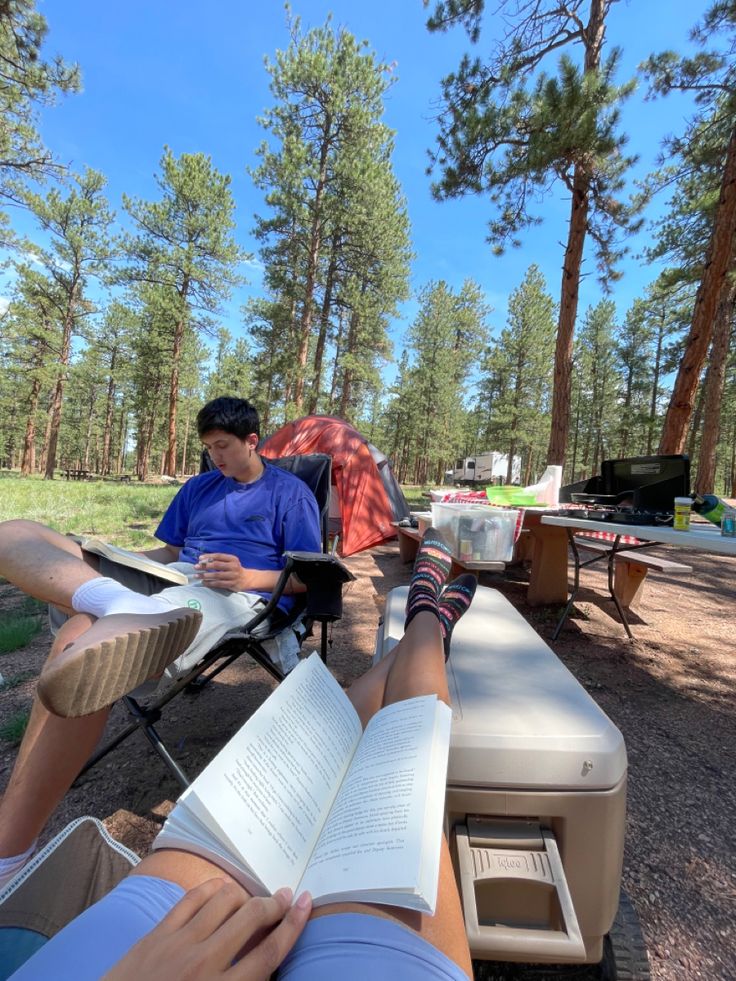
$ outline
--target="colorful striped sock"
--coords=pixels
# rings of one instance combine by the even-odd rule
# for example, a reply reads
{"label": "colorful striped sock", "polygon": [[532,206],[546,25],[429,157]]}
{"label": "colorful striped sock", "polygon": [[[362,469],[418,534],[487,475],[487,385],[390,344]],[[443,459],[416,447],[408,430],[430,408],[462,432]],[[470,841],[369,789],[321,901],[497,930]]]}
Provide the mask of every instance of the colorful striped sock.
{"label": "colorful striped sock", "polygon": [[406,607],[405,630],[419,611],[428,611],[439,617],[438,601],[451,567],[451,550],[443,535],[431,526],[424,533],[415,561]]}
{"label": "colorful striped sock", "polygon": [[477,587],[477,578],[471,574],[464,574],[455,579],[444,588],[439,599],[439,616],[446,661],[449,656],[452,631],[455,625],[470,606]]}

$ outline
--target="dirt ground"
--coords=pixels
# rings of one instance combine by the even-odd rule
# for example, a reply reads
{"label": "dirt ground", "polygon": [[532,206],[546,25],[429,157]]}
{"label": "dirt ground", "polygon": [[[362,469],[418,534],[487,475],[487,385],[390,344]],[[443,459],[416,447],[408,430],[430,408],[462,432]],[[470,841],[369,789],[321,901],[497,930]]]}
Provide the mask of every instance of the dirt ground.
{"label": "dirt ground", "polygon": [[[679,581],[651,573],[631,624],[636,640],[628,642],[605,592],[603,573],[592,569],[584,573],[585,586],[574,613],[556,642],[550,641],[559,610],[547,608],[530,609],[525,602],[527,575],[521,567],[483,578],[484,584],[500,589],[540,633],[625,735],[629,762],[628,826],[623,884],[642,920],[654,981],[736,978],[736,781],[736,656],[736,559],[681,553],[672,557],[693,564],[693,576]],[[112,834],[143,855],[177,796],[177,785],[137,733],[71,789],[49,825],[44,840],[82,813],[102,817]],[[189,774],[194,776],[269,693],[274,685],[261,669],[241,658],[201,693],[173,700],[159,730]],[[397,546],[389,544],[346,560],[357,579],[346,591],[345,618],[334,627],[328,664],[344,686],[370,665],[378,620],[387,590],[408,580],[410,569],[399,562]],[[23,650],[0,656],[0,670],[6,679],[24,677],[13,688],[0,688],[0,717],[4,721],[29,704],[50,641],[45,631]],[[7,782],[16,751],[0,742],[0,787]],[[22,600],[11,586],[0,586],[0,615]],[[115,708],[109,729],[119,726],[124,712]],[[533,974],[536,979],[553,976],[544,969]]]}

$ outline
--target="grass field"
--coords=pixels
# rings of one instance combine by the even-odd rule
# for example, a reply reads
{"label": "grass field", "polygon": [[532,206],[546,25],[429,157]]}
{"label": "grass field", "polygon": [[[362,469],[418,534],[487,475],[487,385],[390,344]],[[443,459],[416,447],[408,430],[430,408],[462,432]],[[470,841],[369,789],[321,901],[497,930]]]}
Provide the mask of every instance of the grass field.
{"label": "grass field", "polygon": [[59,479],[48,481],[33,477],[25,478],[16,473],[0,473],[0,519],[25,518],[43,523],[63,533],[69,532],[99,537],[123,547],[137,549],[152,547],[158,544],[152,535],[163,513],[177,490],[177,486],[138,484],[123,484],[112,482],[78,482]]}
{"label": "grass field", "polygon": [[[43,523],[61,532],[99,537],[125,548],[137,549],[153,547],[158,544],[152,535],[163,513],[177,490],[177,486],[106,482],[79,482],[60,479],[46,481],[36,477],[25,478],[15,473],[0,473],[0,521],[16,518],[25,518]],[[428,506],[421,486],[403,486],[408,505],[414,510]]]}

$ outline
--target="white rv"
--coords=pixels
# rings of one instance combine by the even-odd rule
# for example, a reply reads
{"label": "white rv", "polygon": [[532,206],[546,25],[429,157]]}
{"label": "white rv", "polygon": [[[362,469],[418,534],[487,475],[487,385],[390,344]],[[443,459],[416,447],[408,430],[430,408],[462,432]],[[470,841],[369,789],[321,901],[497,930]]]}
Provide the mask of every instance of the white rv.
{"label": "white rv", "polygon": [[[494,451],[456,460],[455,468],[448,474],[454,483],[465,484],[489,484],[500,477],[505,483],[507,477],[508,467],[508,455]],[[520,482],[521,468],[521,457],[514,457],[513,461],[511,482],[516,483]]]}

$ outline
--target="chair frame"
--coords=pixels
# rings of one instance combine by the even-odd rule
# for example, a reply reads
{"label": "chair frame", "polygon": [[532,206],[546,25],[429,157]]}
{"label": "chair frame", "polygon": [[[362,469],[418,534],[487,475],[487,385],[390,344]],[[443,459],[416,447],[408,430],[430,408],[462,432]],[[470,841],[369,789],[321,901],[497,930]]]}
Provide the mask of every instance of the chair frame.
{"label": "chair frame", "polygon": [[[122,697],[131,719],[127,726],[108,740],[92,755],[78,776],[83,775],[137,730],[141,730],[158,756],[183,789],[189,786],[190,779],[168,749],[155,727],[162,716],[162,709],[184,689],[195,695],[242,654],[248,654],[278,682],[284,680],[285,674],[270,658],[262,643],[290,627],[303,612],[307,623],[305,638],[311,635],[313,622],[321,623],[320,655],[326,664],[328,640],[327,626],[342,616],[342,585],[355,578],[335,555],[328,554],[328,527],[331,459],[327,454],[309,454],[299,457],[287,457],[267,462],[293,472],[301,467],[299,461],[310,460],[317,469],[314,484],[305,480],[318,497],[323,552],[319,553],[286,552],[284,567],[268,603],[243,628],[247,632],[240,636],[224,638],[195,665],[154,701],[144,704],[131,694]],[[271,614],[279,614],[277,605],[292,574],[296,574],[307,587],[304,602],[296,607],[289,617],[282,616],[274,627],[269,626]],[[207,460],[203,458],[203,469],[208,469]]]}

